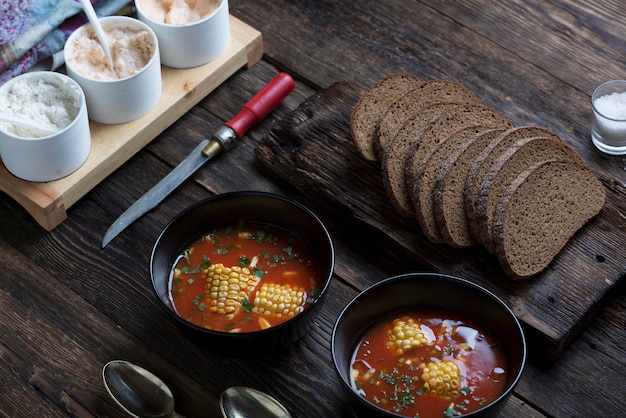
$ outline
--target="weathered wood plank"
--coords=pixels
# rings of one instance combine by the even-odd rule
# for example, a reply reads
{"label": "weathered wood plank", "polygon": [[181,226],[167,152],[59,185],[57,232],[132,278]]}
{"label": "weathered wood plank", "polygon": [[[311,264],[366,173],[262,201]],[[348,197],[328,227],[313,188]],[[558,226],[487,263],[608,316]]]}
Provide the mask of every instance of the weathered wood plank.
{"label": "weathered wood plank", "polygon": [[[4,270],[1,277],[0,308],[2,315],[0,326],[2,357],[11,367],[13,378],[21,382],[16,390],[24,393],[11,401],[0,402],[0,413],[10,417],[47,416],[119,416],[119,409],[105,391],[101,378],[101,368],[107,361],[121,356],[131,361],[150,364],[154,371],[170,377],[169,381],[188,392],[187,397],[204,396],[203,388],[194,383],[185,375],[169,366],[143,343],[134,338],[86,301],[93,292],[114,297],[109,306],[120,313],[127,309],[120,306],[121,298],[117,299],[115,291],[105,289],[114,284],[104,275],[90,276],[89,270],[82,270],[85,259],[77,252],[71,261],[80,264],[69,266],[68,275],[59,274],[60,280],[52,276],[0,239],[0,263]],[[188,408],[190,414],[201,416],[204,411],[199,404]],[[135,309],[142,309],[141,304],[132,302],[127,318],[134,318]],[[22,408],[15,408],[15,399],[31,400]],[[11,394],[2,390],[0,400]],[[26,387],[32,388],[32,394],[23,391]],[[51,253],[51,259],[64,256]],[[8,369],[4,365],[1,369],[4,375]],[[213,400],[213,407],[217,409],[217,401]],[[144,321],[143,326],[150,329]]]}
{"label": "weathered wood plank", "polygon": [[16,417],[20,416],[29,417],[62,417],[66,415],[51,402],[35,387],[31,384],[29,379],[20,375],[25,367],[23,360],[19,355],[11,350],[4,342],[0,342],[0,380],[2,383],[2,390],[0,390],[0,415],[8,417]]}
{"label": "weathered wood plank", "polygon": [[[622,185],[626,184],[625,163],[621,158],[605,155],[595,149],[590,140],[590,96],[595,86],[609,79],[623,77],[624,56],[619,19],[624,13],[619,1],[548,2],[544,0],[503,3],[475,0],[468,2],[408,2],[396,0],[382,2],[364,1],[356,7],[349,2],[324,0],[314,3],[278,1],[269,5],[251,1],[239,2],[232,7],[233,13],[261,30],[264,34],[266,56],[287,68],[297,68],[297,76],[312,86],[325,87],[340,81],[348,81],[365,87],[389,74],[407,72],[429,79],[452,78],[475,92],[484,103],[500,111],[518,126],[529,124],[546,127],[557,133],[596,170],[608,173]],[[324,22],[314,26],[309,22]]]}
{"label": "weathered wood plank", "polygon": [[623,40],[623,35],[615,30],[615,26],[607,23],[626,19],[626,8],[618,1],[551,1],[514,1],[494,3],[488,0],[474,0],[459,2],[440,2],[424,0],[429,6],[505,49],[515,54],[579,90],[590,94],[600,82],[612,79],[622,74],[626,55],[626,45]]}

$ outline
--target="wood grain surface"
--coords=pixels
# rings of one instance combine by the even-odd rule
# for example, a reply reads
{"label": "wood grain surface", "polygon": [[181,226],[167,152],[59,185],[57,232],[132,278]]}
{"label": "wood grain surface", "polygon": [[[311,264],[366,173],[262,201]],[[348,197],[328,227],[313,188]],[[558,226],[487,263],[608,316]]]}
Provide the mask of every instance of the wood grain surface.
{"label": "wood grain surface", "polygon": [[[294,417],[359,417],[333,369],[330,347],[331,332],[341,310],[358,291],[386,277],[410,271],[429,271],[440,265],[459,275],[501,274],[493,259],[478,250],[460,251],[428,246],[417,255],[407,243],[420,242],[420,234],[395,237],[396,228],[382,228],[384,217],[367,202],[368,188],[358,196],[349,195],[351,207],[325,197],[323,189],[301,190],[261,162],[254,151],[267,133],[313,95],[344,80],[361,90],[389,73],[411,72],[429,78],[455,78],[517,125],[530,124],[551,128],[580,153],[617,199],[599,224],[609,238],[588,256],[602,255],[610,267],[626,245],[625,158],[602,155],[590,143],[590,97],[595,86],[608,79],[624,78],[626,13],[620,0],[514,0],[502,3],[483,0],[443,1],[230,0],[230,14],[263,34],[263,58],[252,67],[239,70],[67,209],[65,221],[48,232],[8,193],[0,192],[0,354],[0,417],[126,417],[102,386],[101,369],[107,361],[120,358],[136,362],[157,374],[173,389],[177,412],[190,417],[218,417],[220,392],[231,385],[243,385],[265,391],[284,403]],[[175,214],[204,198],[236,190],[263,190],[291,197],[312,208],[328,226],[335,245],[336,261],[329,299],[307,336],[284,352],[261,358],[235,358],[219,355],[188,340],[152,294],[148,267],[152,246],[163,227]],[[597,301],[597,315],[582,327],[555,363],[532,358],[501,416],[505,418],[534,417],[626,417],[626,406],[620,395],[626,364],[626,286],[621,285],[604,301]],[[102,249],[100,245],[104,232],[117,217],[164,176],[280,71],[288,71],[296,80],[296,89],[261,123],[249,131],[235,148],[204,166],[160,204]],[[353,157],[350,167],[364,171],[344,173],[359,190],[376,185],[376,170]],[[549,289],[555,301],[539,306],[572,306],[563,302],[570,289]],[[344,137],[338,114],[334,142]],[[596,272],[601,260],[581,260]],[[349,147],[334,145],[347,159],[351,154]],[[322,135],[329,130],[310,127],[309,131]],[[531,295],[542,303],[545,293]],[[617,276],[624,278],[626,265]]]}

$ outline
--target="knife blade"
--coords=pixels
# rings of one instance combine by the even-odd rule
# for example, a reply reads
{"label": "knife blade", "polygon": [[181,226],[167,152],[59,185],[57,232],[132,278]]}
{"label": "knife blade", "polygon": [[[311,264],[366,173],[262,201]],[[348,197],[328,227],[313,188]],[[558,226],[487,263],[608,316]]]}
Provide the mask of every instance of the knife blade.
{"label": "knife blade", "polygon": [[283,72],[278,74],[241,108],[237,115],[222,125],[213,135],[211,139],[204,140],[180,163],[165,177],[134,203],[113,222],[103,237],[102,248],[106,247],[112,240],[131,224],[147,212],[155,207],[174,190],[205,163],[220,153],[230,150],[241,139],[245,132],[263,119],[293,90],[295,83],[289,74]]}

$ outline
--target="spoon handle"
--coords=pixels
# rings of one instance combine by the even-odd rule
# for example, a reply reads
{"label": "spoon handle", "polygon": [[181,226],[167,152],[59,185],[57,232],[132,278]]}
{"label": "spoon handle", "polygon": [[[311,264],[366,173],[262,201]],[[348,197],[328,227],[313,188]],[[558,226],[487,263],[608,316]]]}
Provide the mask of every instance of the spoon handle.
{"label": "spoon handle", "polygon": [[35,121],[25,120],[20,118],[7,115],[0,113],[0,122],[9,124],[32,130],[39,132],[43,134],[49,135],[55,132],[55,131],[39,125]]}
{"label": "spoon handle", "polygon": [[79,0],[85,13],[94,30],[103,49],[108,63],[112,70],[114,71],[114,66],[112,57],[109,45],[107,40],[106,35],[101,25],[93,7],[90,0]]}

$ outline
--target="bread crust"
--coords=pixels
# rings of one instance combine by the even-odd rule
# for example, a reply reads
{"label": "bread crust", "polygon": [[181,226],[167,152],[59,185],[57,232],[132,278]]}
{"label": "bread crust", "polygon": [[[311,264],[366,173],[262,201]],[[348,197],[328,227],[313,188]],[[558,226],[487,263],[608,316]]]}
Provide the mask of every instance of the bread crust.
{"label": "bread crust", "polygon": [[418,219],[421,218],[429,225],[427,230],[433,235],[428,237],[435,242],[447,242],[441,233],[435,208],[436,180],[444,172],[446,160],[465,144],[471,141],[485,131],[489,129],[479,125],[461,129],[452,134],[433,149],[420,167],[416,184],[420,194],[419,198],[420,202],[415,202],[415,206],[420,208],[421,213],[418,214]]}
{"label": "bread crust", "polygon": [[431,104],[419,109],[417,113],[403,124],[385,151],[381,160],[382,173],[384,186],[391,203],[399,212],[402,216],[414,216],[415,212],[405,177],[405,166],[410,152],[415,148],[415,142],[419,140],[421,132],[435,119],[442,113],[462,104],[458,103],[442,103]]}
{"label": "bread crust", "polygon": [[448,159],[445,163],[435,182],[433,198],[434,211],[436,223],[443,241],[450,246],[459,248],[475,245],[478,241],[473,235],[468,224],[468,220],[463,201],[463,191],[467,174],[473,162],[485,146],[507,129],[490,129],[468,141],[453,154]]}
{"label": "bread crust", "polygon": [[478,188],[477,198],[475,203],[476,211],[476,227],[479,234],[477,239],[489,252],[494,253],[495,247],[492,236],[492,226],[493,216],[496,206],[507,186],[521,173],[535,164],[552,159],[556,159],[573,162],[582,166],[584,163],[581,157],[561,140],[547,137],[531,137],[520,139],[513,144],[498,157],[487,171]]}
{"label": "bread crust", "polygon": [[463,128],[478,127],[485,129],[511,126],[510,122],[503,116],[496,111],[483,105],[463,105],[455,108],[441,115],[428,126],[422,133],[418,142],[410,154],[405,166],[405,177],[407,182],[406,186],[410,194],[415,210],[416,217],[424,234],[433,242],[443,242],[435,223],[432,211],[432,191],[434,180],[424,173],[425,164],[427,160],[439,144],[446,140],[450,135]]}
{"label": "bread crust", "polygon": [[421,78],[411,74],[395,74],[384,78],[369,88],[361,97],[355,106],[351,118],[351,132],[356,146],[362,156],[366,159],[372,161],[377,161],[378,159],[374,151],[375,130],[380,119],[390,104],[400,97],[404,95],[410,90],[426,82]]}
{"label": "bread crust", "polygon": [[541,136],[553,138],[559,140],[558,136],[549,130],[541,127],[531,126],[522,126],[520,127],[514,127],[502,133],[499,137],[495,139],[481,152],[472,165],[467,176],[464,189],[464,203],[469,225],[472,233],[475,237],[479,237],[480,233],[478,225],[478,217],[476,205],[479,187],[482,181],[498,157],[519,139],[530,137],[537,137]]}
{"label": "bread crust", "polygon": [[417,112],[426,106],[435,103],[447,103],[480,104],[480,100],[470,91],[457,82],[446,80],[433,80],[420,85],[394,101],[385,111],[380,120],[376,128],[376,132],[374,142],[374,152],[379,159],[381,158],[402,125],[404,125],[409,119],[414,117]]}
{"label": "bread crust", "polygon": [[550,160],[535,164],[520,174],[509,186],[499,202],[495,213],[492,233],[496,249],[495,253],[501,266],[507,275],[515,280],[527,279],[536,275],[545,269],[573,236],[583,225],[600,212],[605,202],[606,192],[603,185],[588,168],[571,161]]}

